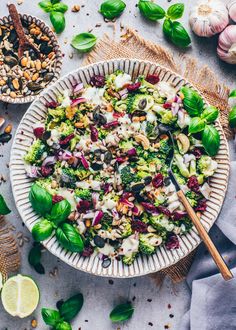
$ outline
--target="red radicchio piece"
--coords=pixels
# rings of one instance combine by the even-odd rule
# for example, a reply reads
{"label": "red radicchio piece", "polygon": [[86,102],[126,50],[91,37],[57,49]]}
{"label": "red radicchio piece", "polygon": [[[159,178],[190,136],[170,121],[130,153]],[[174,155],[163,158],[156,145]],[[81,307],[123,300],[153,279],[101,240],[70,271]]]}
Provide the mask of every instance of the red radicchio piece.
{"label": "red radicchio piece", "polygon": [[158,212],[159,212],[169,217],[171,216],[171,214],[170,210],[165,207],[161,206],[158,206],[157,208]]}
{"label": "red radicchio piece", "polygon": [[172,217],[174,221],[177,221],[182,219],[187,216],[187,213],[183,211],[175,211],[172,213]]}
{"label": "red radicchio piece", "polygon": [[147,212],[153,213],[157,213],[157,208],[152,204],[148,202],[141,202],[141,204]]}
{"label": "red radicchio piece", "polygon": [[80,98],[73,99],[71,102],[71,107],[73,107],[79,104],[87,102],[88,101],[84,98],[80,97]]}
{"label": "red radicchio piece", "polygon": [[118,126],[119,124],[118,120],[114,120],[116,121],[113,121],[103,125],[104,130],[105,129],[108,129],[112,127]]}
{"label": "red radicchio piece", "polygon": [[116,160],[119,164],[123,163],[128,159],[125,157],[117,157]]}
{"label": "red radicchio piece", "polygon": [[163,186],[163,181],[164,179],[162,174],[160,173],[159,173],[153,178],[152,183],[155,188],[159,188],[159,187]]}
{"label": "red radicchio piece", "polygon": [[114,112],[113,115],[114,118],[119,118],[124,116],[126,114],[123,112]]}
{"label": "red radicchio piece", "polygon": [[83,154],[82,153],[80,159],[82,164],[85,169],[88,169],[89,168],[89,164],[87,160],[85,158]]}
{"label": "red radicchio piece", "polygon": [[63,139],[62,138],[59,142],[59,144],[63,146],[63,145],[67,145],[74,137],[75,136],[73,132],[72,134],[71,134],[67,136]]}
{"label": "red radicchio piece", "polygon": [[65,199],[63,198],[65,197],[58,195],[53,195],[52,199],[52,203],[55,204]]}
{"label": "red radicchio piece", "polygon": [[100,210],[96,212],[94,217],[92,221],[92,226],[95,226],[99,224],[104,214],[101,210]]}
{"label": "red radicchio piece", "polygon": [[109,193],[111,189],[111,185],[109,183],[105,183],[101,185],[101,189],[103,190],[105,194]]}
{"label": "red radicchio piece", "polygon": [[196,159],[200,159],[202,155],[202,152],[199,148],[195,147],[192,153],[195,155]]}
{"label": "red radicchio piece", "polygon": [[171,109],[172,105],[171,103],[166,103],[162,105],[164,106],[163,107],[166,109]]}
{"label": "red radicchio piece", "polygon": [[126,198],[122,197],[119,199],[119,202],[123,204],[124,205],[129,206],[127,207],[133,208],[134,206],[135,205]]}
{"label": "red radicchio piece", "polygon": [[137,154],[136,149],[134,148],[131,149],[127,151],[128,156],[136,156]]}
{"label": "red radicchio piece", "polygon": [[55,101],[50,101],[52,102],[48,102],[44,105],[48,108],[54,109],[57,108],[59,105],[60,104]]}
{"label": "red radicchio piece", "polygon": [[207,206],[207,200],[205,199],[201,199],[200,201],[199,199],[197,206],[194,208],[196,212],[197,211],[204,212],[206,210]]}
{"label": "red radicchio piece", "polygon": [[88,246],[87,248],[86,246],[81,254],[82,256],[87,257],[91,256],[92,255],[94,250],[92,246]]}
{"label": "red radicchio piece", "polygon": [[98,141],[98,131],[95,126],[91,125],[90,126],[91,136],[90,134],[92,142],[94,142]]}
{"label": "red radicchio piece", "polygon": [[188,180],[187,185],[189,188],[191,190],[197,193],[199,192],[199,184],[196,176],[191,176]]}
{"label": "red radicchio piece", "polygon": [[41,173],[43,177],[47,177],[52,174],[53,170],[53,168],[48,166],[42,166],[41,169]]}
{"label": "red radicchio piece", "polygon": [[137,206],[134,206],[132,210],[132,212],[134,216],[138,216],[140,213],[140,211]]}
{"label": "red radicchio piece", "polygon": [[140,233],[144,233],[147,232],[147,224],[143,223],[141,220],[132,220],[131,222],[131,226],[132,230]]}
{"label": "red radicchio piece", "polygon": [[174,249],[178,249],[179,247],[179,242],[178,237],[174,234],[172,233],[168,238],[168,239],[165,245],[168,250]]}
{"label": "red radicchio piece", "polygon": [[34,128],[33,132],[36,138],[41,139],[43,135],[43,134],[45,131],[44,127],[37,127],[35,128]]}
{"label": "red radicchio piece", "polygon": [[133,92],[139,89],[141,85],[141,83],[139,82],[135,82],[137,83],[130,84],[129,83],[126,87],[129,92]]}
{"label": "red radicchio piece", "polygon": [[78,212],[83,213],[84,213],[88,210],[90,209],[91,205],[91,203],[90,202],[85,200],[81,200],[77,205],[76,207],[77,207]]}
{"label": "red radicchio piece", "polygon": [[154,85],[158,83],[159,81],[160,80],[158,75],[156,74],[149,74],[147,75],[145,80],[150,83]]}
{"label": "red radicchio piece", "polygon": [[105,76],[99,75],[93,75],[95,76],[91,77],[90,84],[93,86],[102,88],[100,87],[104,87],[105,83]]}

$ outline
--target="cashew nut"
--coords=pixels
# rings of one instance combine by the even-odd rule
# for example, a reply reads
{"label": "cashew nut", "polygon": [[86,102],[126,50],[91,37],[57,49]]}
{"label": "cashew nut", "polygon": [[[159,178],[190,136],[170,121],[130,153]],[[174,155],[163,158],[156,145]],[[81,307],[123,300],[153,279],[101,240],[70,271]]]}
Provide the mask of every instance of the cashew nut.
{"label": "cashew nut", "polygon": [[149,149],[150,145],[150,143],[147,137],[141,134],[137,134],[135,137],[135,139],[137,143],[141,143],[143,147],[145,150]]}
{"label": "cashew nut", "polygon": [[177,143],[179,150],[180,153],[183,154],[184,154],[189,150],[190,146],[190,142],[188,138],[185,134],[181,133],[177,136]]}

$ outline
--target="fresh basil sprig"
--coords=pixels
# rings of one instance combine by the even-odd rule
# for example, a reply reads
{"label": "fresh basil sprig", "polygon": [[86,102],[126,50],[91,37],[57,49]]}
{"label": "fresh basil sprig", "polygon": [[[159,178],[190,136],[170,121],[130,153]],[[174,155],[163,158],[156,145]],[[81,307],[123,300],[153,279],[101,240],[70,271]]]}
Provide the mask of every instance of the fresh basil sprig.
{"label": "fresh basil sprig", "polygon": [[108,0],[104,2],[101,5],[99,12],[106,18],[110,20],[111,20],[121,15],[124,10],[125,10],[126,6],[126,4],[121,0]]}
{"label": "fresh basil sprig", "polygon": [[64,13],[68,10],[68,6],[65,4],[57,0],[50,0],[52,1],[46,0],[42,0],[44,1],[39,2],[39,7],[47,13],[50,13],[50,19],[53,26],[55,30],[58,34],[64,31],[66,24]]}
{"label": "fresh basil sprig", "polygon": [[48,215],[49,220],[53,221],[53,223],[57,226],[63,222],[67,219],[71,212],[71,204],[65,199],[53,205],[51,211],[50,215]]}
{"label": "fresh basil sprig", "polygon": [[46,219],[42,219],[33,226],[32,231],[32,235],[35,241],[38,242],[43,241],[47,239],[51,236],[54,229],[54,227],[52,223]]}
{"label": "fresh basil sprig", "polygon": [[213,123],[218,117],[219,113],[218,109],[213,106],[208,106],[202,113],[200,117],[192,117],[189,126],[189,132],[190,134],[197,133],[203,131],[207,123],[208,124]]}
{"label": "fresh basil sprig", "polygon": [[10,213],[11,211],[8,207],[2,195],[0,193],[0,215],[6,215]]}
{"label": "fresh basil sprig", "polygon": [[78,314],[82,307],[84,302],[83,295],[79,293],[74,296],[63,302],[59,309],[60,310],[56,310],[44,308],[41,311],[42,316],[45,323],[50,326],[53,327],[53,330],[72,330],[72,328],[69,322]]}
{"label": "fresh basil sprig", "polygon": [[202,112],[204,107],[204,103],[202,98],[196,91],[191,88],[187,87],[182,87],[180,91],[183,95],[184,96],[183,100],[183,104],[185,109],[191,117],[199,116]]}
{"label": "fresh basil sprig", "polygon": [[217,154],[220,146],[220,136],[218,130],[212,125],[206,125],[202,134],[202,143],[206,151],[209,155],[213,157],[214,156]]}
{"label": "fresh basil sprig", "polygon": [[173,20],[175,20],[181,18],[183,14],[184,10],[184,4],[182,3],[179,3],[172,5],[168,8],[167,13],[167,17]]}
{"label": "fresh basil sprig", "polygon": [[138,4],[138,8],[139,8],[141,14],[146,18],[153,21],[156,21],[164,18],[166,13],[164,9],[155,3],[151,1],[147,0],[140,0]]}
{"label": "fresh basil sprig", "polygon": [[96,45],[97,39],[93,34],[85,32],[77,35],[73,37],[71,42],[71,46],[76,49],[80,52],[84,53],[88,52]]}
{"label": "fresh basil sprig", "polygon": [[56,232],[56,236],[59,243],[66,249],[71,252],[82,252],[84,248],[84,243],[78,231],[71,225],[67,223],[63,223],[61,226],[57,228]]}
{"label": "fresh basil sprig", "polygon": [[219,111],[216,107],[212,106],[208,106],[203,112],[201,116],[201,118],[205,120],[207,123],[211,123],[215,122],[219,115]]}
{"label": "fresh basil sprig", "polygon": [[205,127],[205,123],[204,119],[202,119],[199,117],[195,117],[191,118],[188,130],[189,132],[189,134],[197,133],[203,131]]}
{"label": "fresh basil sprig", "polygon": [[126,304],[121,304],[116,306],[111,312],[110,314],[110,318],[113,323],[118,322],[126,321],[127,320],[131,318],[133,314],[134,310],[134,309],[131,303],[124,303]]}
{"label": "fresh basil sprig", "polygon": [[34,268],[37,273],[41,274],[45,274],[45,270],[42,264],[41,263],[41,258],[42,254],[41,249],[41,245],[37,243],[31,248],[31,249],[28,256],[28,261],[30,265]]}
{"label": "fresh basil sprig", "polygon": [[190,45],[191,41],[190,37],[189,37],[188,33],[181,23],[176,21],[173,21],[169,19],[165,19],[163,26],[163,32],[167,39],[169,39],[174,45],[185,48]]}
{"label": "fresh basil sprig", "polygon": [[41,187],[36,183],[31,186],[31,187],[29,195],[29,199],[31,203],[32,207],[38,214],[43,216],[48,213],[49,213],[52,207],[52,197],[46,190]]}

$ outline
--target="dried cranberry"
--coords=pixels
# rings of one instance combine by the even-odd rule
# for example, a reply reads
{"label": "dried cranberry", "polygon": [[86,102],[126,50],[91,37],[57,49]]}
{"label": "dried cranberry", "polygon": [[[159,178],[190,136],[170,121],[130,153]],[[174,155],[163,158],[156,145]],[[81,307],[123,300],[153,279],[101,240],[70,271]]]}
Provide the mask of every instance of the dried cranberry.
{"label": "dried cranberry", "polygon": [[172,106],[172,104],[170,103],[167,103],[163,104],[163,107],[166,109],[170,109]]}
{"label": "dried cranberry", "polygon": [[195,155],[196,159],[200,159],[202,155],[202,152],[199,148],[195,147],[193,151],[191,152]]}
{"label": "dried cranberry", "polygon": [[117,157],[116,159],[117,163],[122,164],[120,163],[124,163],[127,159],[127,157]]}
{"label": "dried cranberry", "polygon": [[169,217],[171,216],[171,214],[170,210],[165,207],[161,206],[158,206],[157,209],[157,211]]}
{"label": "dried cranberry", "polygon": [[195,192],[198,193],[199,191],[199,184],[196,176],[191,176],[188,180],[187,185],[189,188],[190,189]]}
{"label": "dried cranberry", "polygon": [[65,199],[63,198],[65,197],[58,195],[53,195],[52,199],[52,203],[55,204]]}
{"label": "dried cranberry", "polygon": [[43,177],[47,177],[52,174],[53,170],[53,168],[48,166],[42,166],[41,169],[41,173]]}
{"label": "dried cranberry", "polygon": [[131,222],[131,226],[132,230],[140,233],[144,233],[147,232],[147,224],[142,222],[141,220],[132,220]]}
{"label": "dried cranberry", "polygon": [[108,129],[112,127],[118,126],[119,124],[120,123],[116,120],[111,122],[110,122],[103,125],[104,129]]}
{"label": "dried cranberry", "polygon": [[115,118],[119,118],[124,116],[125,114],[125,112],[118,112],[114,111],[113,113],[113,117]]}
{"label": "dried cranberry", "polygon": [[187,216],[187,213],[183,211],[175,211],[172,213],[172,217],[174,221],[177,221],[182,219]]}
{"label": "dried cranberry", "polygon": [[59,143],[61,146],[67,145],[74,137],[75,136],[73,132],[72,134],[69,135],[63,139],[60,140]]}
{"label": "dried cranberry", "polygon": [[78,212],[83,213],[88,210],[90,209],[91,205],[91,203],[90,202],[85,200],[81,200],[77,205],[76,207],[77,207]]}
{"label": "dried cranberry", "polygon": [[91,140],[94,142],[98,141],[98,130],[92,125],[90,125],[91,136],[90,134],[91,138]]}
{"label": "dried cranberry", "polygon": [[155,188],[159,188],[159,187],[163,186],[164,179],[162,174],[160,173],[159,173],[153,178],[152,183]]}
{"label": "dried cranberry", "polygon": [[50,101],[52,102],[48,102],[44,105],[48,108],[54,109],[57,108],[59,105],[60,104],[55,101]]}
{"label": "dried cranberry", "polygon": [[158,75],[156,74],[149,74],[147,75],[145,80],[150,83],[154,85],[158,83],[159,81],[160,80]]}
{"label": "dried cranberry", "polygon": [[33,132],[36,138],[41,139],[45,131],[44,127],[37,127],[35,128],[34,128]]}
{"label": "dried cranberry", "polygon": [[196,212],[197,211],[204,212],[206,210],[207,206],[207,200],[205,199],[201,199],[200,201],[199,199],[197,206],[194,208]]}
{"label": "dried cranberry", "polygon": [[145,211],[152,213],[157,213],[157,208],[152,204],[148,202],[141,202],[141,205],[144,207]]}
{"label": "dried cranberry", "polygon": [[87,246],[89,247],[85,247],[82,253],[81,252],[82,256],[87,257],[91,256],[94,250],[92,246]]}
{"label": "dried cranberry", "polygon": [[139,89],[141,85],[141,83],[139,82],[135,83],[126,85],[128,86],[126,87],[129,92],[133,92]]}
{"label": "dried cranberry", "polygon": [[179,243],[179,239],[178,238],[175,234],[171,233],[167,240],[166,244],[165,245],[168,250],[174,249],[178,249],[180,245]]}
{"label": "dried cranberry", "polygon": [[97,87],[104,87],[105,83],[105,76],[99,75],[95,75],[91,78],[90,83],[91,85]]}
{"label": "dried cranberry", "polygon": [[137,155],[137,153],[135,148],[131,148],[131,149],[127,151],[128,156],[132,156],[130,157],[135,156]]}

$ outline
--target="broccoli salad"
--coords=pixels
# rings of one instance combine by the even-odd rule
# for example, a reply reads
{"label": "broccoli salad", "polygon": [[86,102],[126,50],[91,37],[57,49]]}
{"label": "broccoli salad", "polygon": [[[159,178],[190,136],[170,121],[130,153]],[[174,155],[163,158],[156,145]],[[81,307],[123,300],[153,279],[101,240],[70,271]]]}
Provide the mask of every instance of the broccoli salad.
{"label": "broccoli salad", "polygon": [[208,183],[208,178],[213,175],[217,167],[216,161],[212,159],[202,141],[202,131],[188,133],[193,116],[189,108],[189,102],[184,102],[191,92],[191,88],[185,87],[185,91],[178,91],[169,83],[160,80],[157,74],[149,74],[145,77],[141,76],[134,80],[126,72],[119,71],[106,76],[96,75],[92,77],[89,85],[79,84],[73,87],[73,91],[66,91],[55,100],[46,104],[48,111],[45,121],[36,123],[33,128],[35,140],[24,157],[27,176],[35,181],[30,196],[32,206],[43,218],[33,228],[34,240],[43,241],[55,232],[59,243],[69,251],[81,253],[85,258],[96,252],[102,261],[103,267],[108,267],[113,259],[122,260],[124,264],[131,265],[138,254],[152,255],[157,247],[164,244],[167,249],[179,249],[179,236],[187,233],[192,227],[192,223],[178,198],[175,188],[167,174],[169,153],[172,147],[168,135],[159,133],[159,124],[169,125],[175,139],[173,171],[179,184],[191,205],[198,214],[206,210],[206,202],[210,195],[211,189]]}

